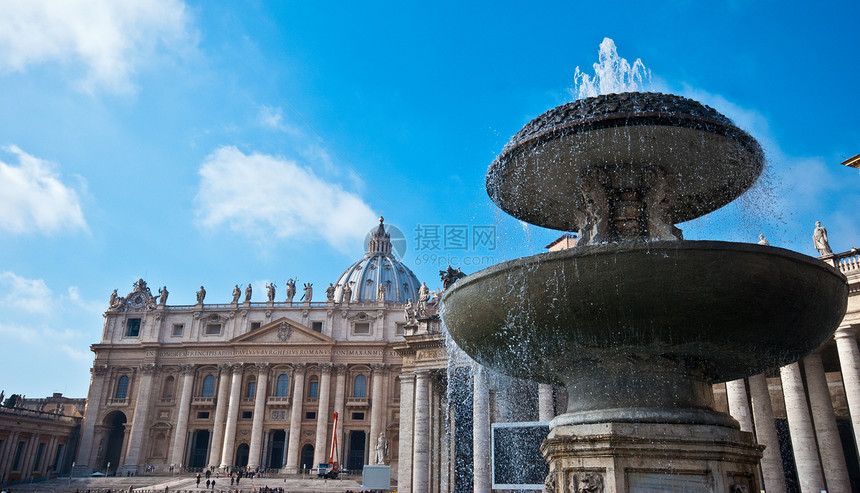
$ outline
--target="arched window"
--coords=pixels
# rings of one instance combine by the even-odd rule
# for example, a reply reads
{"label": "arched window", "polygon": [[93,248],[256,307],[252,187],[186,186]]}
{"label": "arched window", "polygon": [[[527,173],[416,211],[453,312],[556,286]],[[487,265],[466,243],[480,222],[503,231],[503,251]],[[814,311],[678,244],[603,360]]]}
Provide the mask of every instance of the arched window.
{"label": "arched window", "polygon": [[204,378],[202,388],[201,397],[209,398],[214,397],[215,382],[215,378],[213,375],[209,375]]}
{"label": "arched window", "polygon": [[315,376],[310,378],[308,389],[308,398],[314,399],[319,397],[319,383],[318,378]]}
{"label": "arched window", "polygon": [[129,380],[128,376],[122,375],[118,381],[115,396],[115,398],[120,399],[126,399],[128,391]]}
{"label": "arched window", "polygon": [[163,385],[161,399],[172,399],[174,391],[175,385],[175,380],[173,376],[168,376],[165,380]]}
{"label": "arched window", "polygon": [[276,383],[276,391],[275,396],[282,397],[288,396],[289,392],[289,376],[286,374],[282,374],[278,376]]}
{"label": "arched window", "polygon": [[363,398],[366,397],[366,378],[364,374],[360,374],[355,377],[354,384],[354,388],[353,397]]}

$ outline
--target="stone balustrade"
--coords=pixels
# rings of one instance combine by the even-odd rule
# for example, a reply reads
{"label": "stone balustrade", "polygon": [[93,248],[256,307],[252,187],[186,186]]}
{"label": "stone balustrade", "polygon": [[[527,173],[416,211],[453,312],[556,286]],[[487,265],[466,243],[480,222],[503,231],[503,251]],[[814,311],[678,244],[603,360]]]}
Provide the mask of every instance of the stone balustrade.
{"label": "stone balustrade", "polygon": [[837,267],[845,276],[856,274],[860,274],[860,252],[854,247],[852,250],[838,254],[835,254],[832,259],[834,266]]}

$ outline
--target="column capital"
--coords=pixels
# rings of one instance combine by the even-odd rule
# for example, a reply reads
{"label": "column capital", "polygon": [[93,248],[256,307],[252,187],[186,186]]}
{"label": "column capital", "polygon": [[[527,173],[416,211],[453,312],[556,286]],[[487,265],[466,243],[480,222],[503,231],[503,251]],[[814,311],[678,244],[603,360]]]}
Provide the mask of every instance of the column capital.
{"label": "column capital", "polygon": [[347,367],[347,365],[343,363],[334,363],[333,366],[333,370],[336,372],[341,373],[346,371]]}
{"label": "column capital", "polygon": [[323,375],[324,374],[329,374],[331,373],[333,368],[333,364],[331,363],[325,362],[319,364],[320,369]]}
{"label": "column capital", "polygon": [[229,363],[221,363],[217,365],[221,373],[225,373],[229,372],[231,368],[231,364]]}
{"label": "column capital", "polygon": [[374,363],[370,365],[374,373],[379,372],[385,369],[386,369],[387,365],[382,363]]}
{"label": "column capital", "polygon": [[266,362],[258,362],[254,364],[257,370],[259,375],[268,371],[271,365],[270,363]]}
{"label": "column capital", "polygon": [[196,369],[195,365],[189,364],[181,364],[179,367],[179,372],[184,375],[190,374],[194,373]]}
{"label": "column capital", "polygon": [[151,364],[145,364],[140,366],[140,369],[142,373],[150,375],[153,375],[159,371],[160,367],[154,364],[149,363]]}
{"label": "column capital", "polygon": [[106,365],[94,365],[94,367],[90,369],[91,373],[97,376],[101,376],[107,374],[109,367]]}
{"label": "column capital", "polygon": [[307,368],[307,364],[305,363],[294,363],[293,366],[292,364],[294,373],[299,374],[304,374]]}
{"label": "column capital", "polygon": [[231,369],[233,374],[240,374],[242,373],[244,369],[244,365],[241,363],[235,363],[231,365]]}
{"label": "column capital", "polygon": [[413,372],[413,374],[409,374],[403,373],[405,374],[399,374],[397,378],[403,382],[410,382],[408,381],[414,382],[416,376]]}

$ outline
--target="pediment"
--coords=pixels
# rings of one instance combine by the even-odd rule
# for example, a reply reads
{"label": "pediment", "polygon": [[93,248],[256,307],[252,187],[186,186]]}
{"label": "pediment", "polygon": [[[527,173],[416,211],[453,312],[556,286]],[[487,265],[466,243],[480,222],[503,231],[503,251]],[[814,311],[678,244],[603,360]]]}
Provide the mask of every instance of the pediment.
{"label": "pediment", "polygon": [[334,344],[335,340],[325,335],[315,331],[299,323],[285,317],[281,317],[255,330],[234,338],[231,343],[261,343],[284,344],[296,343],[301,344]]}

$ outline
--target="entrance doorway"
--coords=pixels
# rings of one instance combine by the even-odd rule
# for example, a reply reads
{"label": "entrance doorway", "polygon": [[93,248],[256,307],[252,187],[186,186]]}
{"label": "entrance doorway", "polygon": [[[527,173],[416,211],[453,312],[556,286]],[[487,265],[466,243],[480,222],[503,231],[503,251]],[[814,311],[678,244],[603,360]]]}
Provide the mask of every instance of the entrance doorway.
{"label": "entrance doorway", "polygon": [[347,456],[347,469],[353,471],[361,471],[365,462],[365,451],[366,433],[362,430],[353,430],[349,432],[349,448]]}
{"label": "entrance doorway", "polygon": [[125,414],[119,411],[114,411],[106,416],[103,423],[108,428],[103,460],[100,466],[108,475],[115,472],[119,465],[123,446],[126,418]]}
{"label": "entrance doorway", "polygon": [[303,469],[308,469],[316,467],[318,465],[313,463],[314,457],[314,445],[307,444],[302,448],[300,458],[300,464]]}
{"label": "entrance doorway", "polygon": [[249,454],[249,445],[244,443],[243,443],[238,446],[236,453],[234,464],[237,467],[243,467],[247,466],[248,462]]}
{"label": "entrance doorway", "polygon": [[286,432],[283,430],[276,430],[271,433],[269,460],[268,468],[273,469],[282,469],[284,462],[284,453],[286,436]]}
{"label": "entrance doorway", "polygon": [[189,461],[189,467],[194,468],[206,468],[207,454],[210,438],[210,431],[205,429],[201,430],[197,430],[193,433],[192,444]]}

